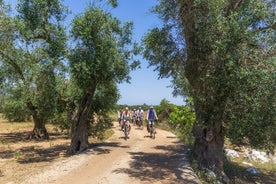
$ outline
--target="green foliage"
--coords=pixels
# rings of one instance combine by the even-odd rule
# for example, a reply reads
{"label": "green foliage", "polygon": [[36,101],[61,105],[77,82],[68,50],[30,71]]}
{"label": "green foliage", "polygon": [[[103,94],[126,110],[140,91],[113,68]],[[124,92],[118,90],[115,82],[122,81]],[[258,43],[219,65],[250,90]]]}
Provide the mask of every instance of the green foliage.
{"label": "green foliage", "polygon": [[127,107],[130,109],[138,109],[140,106],[145,112],[148,108],[149,110],[150,105],[148,105],[144,103],[145,104],[135,105],[129,105],[125,104],[121,105],[117,105],[116,108],[117,110],[121,109],[125,109]]}
{"label": "green foliage", "polygon": [[183,138],[184,138],[184,141],[191,144],[193,141],[192,128],[195,121],[195,113],[191,111],[192,110],[188,107],[184,106],[177,107],[179,106],[175,106],[172,112],[170,113],[168,121],[169,124],[172,129],[176,130],[181,133]]}
{"label": "green foliage", "polygon": [[[130,80],[129,73],[132,69],[135,69],[140,63],[134,60],[134,56],[139,53],[139,48],[136,43],[133,43],[131,38],[133,26],[132,22],[121,23],[117,18],[113,17],[110,13],[103,10],[95,4],[89,6],[85,12],[75,17],[72,23],[72,28],[71,32],[75,46],[71,49],[69,57],[70,75],[70,90],[69,109],[74,112],[79,116],[84,109],[87,114],[87,119],[83,119],[89,126],[89,134],[98,137],[103,137],[103,133],[106,129],[111,127],[111,121],[107,116],[110,110],[115,108],[115,105],[119,98],[119,92],[117,88],[117,83]],[[116,1],[112,1],[112,6],[116,5]]]}
{"label": "green foliage", "polygon": [[160,103],[155,109],[156,109],[157,117],[158,115],[158,120],[159,122],[163,122],[167,123],[168,120],[171,113],[172,111],[173,113],[175,106],[176,108],[176,105],[169,103],[169,101],[165,99],[163,99]]}
{"label": "green foliage", "polygon": [[30,120],[30,113],[27,108],[25,102],[22,100],[25,98],[22,98],[22,88],[21,90],[18,88],[17,88],[10,90],[9,93],[8,92],[9,96],[6,96],[4,101],[3,103],[3,107],[2,111],[4,118],[10,121],[15,122],[23,122],[29,120]]}
{"label": "green foliage", "polygon": [[242,78],[243,84],[246,88],[240,88],[244,91],[250,90],[250,94],[238,91],[235,91],[233,94],[235,100],[228,105],[232,108],[227,109],[228,129],[227,135],[233,143],[240,144],[247,144],[263,149],[273,152],[276,144],[276,139],[275,135],[276,127],[276,98],[275,94],[276,78],[275,72],[270,70],[256,71],[254,70],[245,72]]}
{"label": "green foliage", "polygon": [[[61,26],[65,16],[64,12],[67,11],[58,0],[48,1],[37,0],[31,1],[27,1],[19,0],[17,7],[17,11],[14,16],[10,16],[7,12],[1,9],[0,34],[0,50],[1,72],[3,72],[3,79],[1,80],[4,91],[10,88],[21,91],[20,102],[19,104],[21,109],[28,109],[32,116],[36,116],[35,120],[40,120],[43,124],[53,117],[56,110],[57,97],[56,80],[57,73],[62,73],[61,69],[63,64],[61,61],[64,57],[66,45],[66,41],[65,28]],[[10,101],[8,104],[16,107],[14,102]],[[8,98],[11,100],[16,100],[18,96]]]}
{"label": "green foliage", "polygon": [[98,87],[96,92],[94,96],[93,105],[93,111],[98,114],[107,114],[109,110],[111,110],[115,108],[115,105],[119,98],[119,92],[117,88],[117,85],[113,82],[115,81],[109,81],[111,82],[103,86],[103,85]]}
{"label": "green foliage", "polygon": [[[192,1],[162,0],[153,10],[164,23],[163,27],[154,28],[144,37],[143,42],[145,47],[144,56],[159,73],[160,77],[172,76],[175,94],[191,95],[194,99],[199,127],[220,126],[225,122],[228,129],[227,134],[235,143],[245,139],[251,146],[272,150],[275,145],[275,136],[271,133],[275,131],[275,45],[275,6],[271,1],[261,1],[255,0],[251,1],[229,2],[217,0],[211,1]],[[219,121],[216,117],[221,117]]]}
{"label": "green foliage", "polygon": [[110,117],[108,117],[108,114],[103,114],[99,115],[95,115],[94,118],[95,118],[91,123],[89,127],[89,135],[91,136],[99,139],[102,140],[105,138],[105,131],[111,128],[113,125],[112,121]]}
{"label": "green foliage", "polygon": [[131,68],[128,63],[132,58],[132,51],[127,49],[127,46],[131,46],[131,36],[133,27],[132,23],[126,23],[121,26],[120,21],[98,8],[92,7],[81,16],[75,18],[73,22],[72,34],[73,34],[77,45],[70,57],[70,64],[72,76],[74,79],[78,81],[77,83],[80,88],[86,88],[89,86],[94,86],[90,83],[104,83],[107,81],[114,80],[117,82],[121,82],[129,79],[128,74]]}
{"label": "green foliage", "polygon": [[132,45],[131,37],[133,25],[130,21],[122,25],[119,20],[113,17],[108,13],[95,6],[87,9],[84,14],[76,17],[73,21],[71,32],[76,43],[76,47],[71,51],[70,60],[70,65],[72,77],[79,88],[87,92],[91,87],[100,85],[107,86],[111,81],[116,82],[121,82],[129,79],[128,74],[131,68],[128,63],[132,58],[132,53],[135,51],[127,49]]}

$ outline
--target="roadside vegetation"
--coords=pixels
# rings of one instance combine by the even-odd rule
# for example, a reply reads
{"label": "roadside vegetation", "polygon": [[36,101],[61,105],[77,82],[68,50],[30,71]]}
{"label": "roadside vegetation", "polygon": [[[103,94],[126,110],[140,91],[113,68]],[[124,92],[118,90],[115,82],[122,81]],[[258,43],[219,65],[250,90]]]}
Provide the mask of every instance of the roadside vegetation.
{"label": "roadside vegetation", "polygon": [[[94,139],[101,140],[112,134],[109,130],[115,117],[110,117],[114,109],[125,108],[116,104],[120,96],[117,83],[130,82],[130,72],[139,67],[138,55],[149,61],[149,66],[159,73],[160,78],[171,77],[174,94],[186,99],[186,106],[178,106],[171,104],[164,99],[155,107],[159,117],[158,126],[167,128],[177,133],[186,144],[192,145],[192,158],[194,167],[207,182],[275,183],[275,160],[271,167],[265,164],[251,163],[261,171],[261,175],[244,174],[243,159],[225,159],[225,148],[229,147],[239,152],[239,148],[248,147],[264,151],[271,155],[275,154],[276,133],[276,53],[275,36],[276,26],[275,2],[271,0],[264,1],[254,0],[250,1],[204,0],[193,1],[183,0],[160,0],[157,6],[151,9],[161,20],[163,25],[149,30],[139,44],[132,40],[134,22],[122,22],[112,15],[109,10],[119,5],[117,0],[97,1],[89,5],[85,11],[78,15],[67,25],[65,19],[69,12],[61,0],[18,0],[14,10],[6,1],[2,0],[0,4],[0,113],[2,113],[0,143],[3,148],[0,153],[1,158],[12,158],[21,163],[30,162],[30,158],[52,160],[67,149],[65,155],[76,154],[86,150]],[[148,104],[141,104],[144,111],[148,108]],[[40,142],[48,148],[40,148]],[[61,145],[56,145],[56,140],[60,141]],[[138,108],[138,105],[129,108]]]}
{"label": "roadside vegetation", "polygon": [[[229,178],[230,183],[241,184],[250,184],[261,183],[272,184],[276,182],[275,175],[276,177],[276,166],[275,162],[276,158],[275,154],[267,154],[267,158],[271,159],[267,162],[262,162],[262,160],[254,160],[244,156],[246,149],[250,150],[254,149],[247,143],[241,144],[237,145],[237,144],[231,142],[229,138],[226,135],[224,149],[229,149],[237,151],[240,157],[228,157],[225,152],[223,160],[224,160],[224,168],[225,172]],[[187,99],[185,106],[179,106],[172,104],[164,98],[159,105],[155,106],[158,116],[157,127],[165,130],[170,131],[179,137],[191,150],[191,161],[193,168],[203,184],[218,183],[217,179],[210,175],[210,171],[206,170],[202,170],[198,169],[198,164],[192,158],[192,152],[194,144],[194,138],[192,133],[193,123],[195,120],[195,114],[194,109],[192,103],[192,99]],[[261,173],[251,173],[246,170],[250,168],[253,168],[259,171]],[[135,105],[133,106],[127,106],[131,109],[136,109],[141,105]],[[146,111],[149,107],[149,105],[144,104],[144,108]],[[117,108],[122,109],[128,105],[122,105]],[[257,151],[265,152],[265,149],[261,149]]]}

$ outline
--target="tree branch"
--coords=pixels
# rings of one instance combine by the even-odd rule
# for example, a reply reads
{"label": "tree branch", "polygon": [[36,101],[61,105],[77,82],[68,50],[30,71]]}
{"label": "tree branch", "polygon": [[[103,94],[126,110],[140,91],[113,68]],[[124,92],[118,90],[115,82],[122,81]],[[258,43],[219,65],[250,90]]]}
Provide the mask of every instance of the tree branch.
{"label": "tree branch", "polygon": [[1,49],[0,51],[0,55],[4,56],[5,57],[9,59],[7,59],[7,63],[9,63],[15,70],[19,75],[20,77],[23,81],[25,84],[25,78],[23,73],[21,69],[17,63],[9,56],[4,54],[4,53]]}
{"label": "tree branch", "polygon": [[231,11],[235,11],[241,3],[243,1],[241,0],[229,0],[229,4],[226,8],[225,13],[226,11],[226,17],[228,17],[229,16]]}

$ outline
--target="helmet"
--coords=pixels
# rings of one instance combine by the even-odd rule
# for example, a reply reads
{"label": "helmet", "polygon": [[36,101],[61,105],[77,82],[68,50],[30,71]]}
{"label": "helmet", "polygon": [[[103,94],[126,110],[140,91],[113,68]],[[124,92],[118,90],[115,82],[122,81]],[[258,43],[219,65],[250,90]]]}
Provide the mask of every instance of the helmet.
{"label": "helmet", "polygon": [[151,104],[150,108],[153,109],[153,106]]}
{"label": "helmet", "polygon": [[125,110],[128,110],[128,107],[126,107]]}

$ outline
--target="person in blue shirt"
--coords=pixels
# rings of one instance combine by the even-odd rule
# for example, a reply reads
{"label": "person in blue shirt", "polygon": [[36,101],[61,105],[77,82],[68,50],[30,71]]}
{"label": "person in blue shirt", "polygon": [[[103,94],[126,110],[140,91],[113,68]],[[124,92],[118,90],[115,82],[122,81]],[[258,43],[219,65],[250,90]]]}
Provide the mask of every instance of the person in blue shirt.
{"label": "person in blue shirt", "polygon": [[150,131],[150,125],[153,124],[154,126],[154,120],[158,120],[158,118],[155,110],[152,105],[151,107],[150,105],[150,107],[147,112],[147,118],[146,118],[148,122],[147,125],[147,129],[149,133]]}

